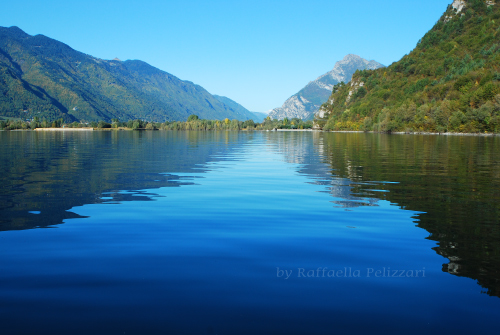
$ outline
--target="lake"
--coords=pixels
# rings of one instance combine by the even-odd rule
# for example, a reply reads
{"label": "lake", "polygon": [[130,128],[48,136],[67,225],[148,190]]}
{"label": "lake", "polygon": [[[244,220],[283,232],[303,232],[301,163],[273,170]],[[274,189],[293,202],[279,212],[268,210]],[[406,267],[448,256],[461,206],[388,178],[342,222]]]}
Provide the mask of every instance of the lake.
{"label": "lake", "polygon": [[98,131],[92,132],[0,132],[0,326],[3,334],[388,334],[497,333],[500,310],[500,137],[486,137],[303,132],[240,132]]}

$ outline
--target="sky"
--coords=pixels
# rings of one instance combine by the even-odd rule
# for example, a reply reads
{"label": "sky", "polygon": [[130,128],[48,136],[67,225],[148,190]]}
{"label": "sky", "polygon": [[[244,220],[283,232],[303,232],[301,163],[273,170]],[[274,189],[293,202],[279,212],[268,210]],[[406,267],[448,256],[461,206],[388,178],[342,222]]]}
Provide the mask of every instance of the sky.
{"label": "sky", "polygon": [[211,93],[228,97],[253,112],[266,112],[281,105],[309,82],[332,69],[337,61],[350,53],[389,65],[411,51],[419,40],[438,20],[452,0],[358,0],[354,1],[326,0],[231,0],[190,0],[94,1],[17,0],[2,4],[0,15],[0,27],[17,26],[30,35],[42,34],[62,42],[81,52],[103,59],[139,59],[180,78],[199,84]]}

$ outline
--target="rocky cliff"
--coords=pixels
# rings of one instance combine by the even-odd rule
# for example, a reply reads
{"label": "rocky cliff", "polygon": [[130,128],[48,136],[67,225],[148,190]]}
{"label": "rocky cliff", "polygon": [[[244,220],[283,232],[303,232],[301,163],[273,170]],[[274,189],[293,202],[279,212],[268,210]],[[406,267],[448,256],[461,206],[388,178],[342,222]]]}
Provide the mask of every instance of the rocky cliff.
{"label": "rocky cliff", "polygon": [[276,108],[269,112],[269,116],[274,119],[294,118],[307,119],[312,119],[322,104],[326,102],[330,96],[335,85],[341,82],[347,83],[351,80],[352,75],[358,70],[383,68],[385,66],[373,60],[369,61],[364,59],[357,55],[349,54],[340,61],[335,64],[333,70],[319,77],[315,80],[311,82],[296,94],[291,97],[284,103],[282,107]]}

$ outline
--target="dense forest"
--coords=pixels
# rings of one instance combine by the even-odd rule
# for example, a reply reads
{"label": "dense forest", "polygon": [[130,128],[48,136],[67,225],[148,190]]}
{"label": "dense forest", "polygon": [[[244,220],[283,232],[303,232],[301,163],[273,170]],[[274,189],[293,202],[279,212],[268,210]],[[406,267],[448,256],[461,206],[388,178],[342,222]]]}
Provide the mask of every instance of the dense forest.
{"label": "dense forest", "polygon": [[437,23],[418,43],[415,49],[408,55],[384,69],[357,71],[349,84],[341,83],[335,86],[329,101],[321,107],[316,123],[325,130],[356,130],[390,132],[398,131],[413,132],[421,131],[432,132],[499,133],[500,127],[500,4],[493,1],[475,0],[467,0],[465,8],[458,12],[451,4]]}

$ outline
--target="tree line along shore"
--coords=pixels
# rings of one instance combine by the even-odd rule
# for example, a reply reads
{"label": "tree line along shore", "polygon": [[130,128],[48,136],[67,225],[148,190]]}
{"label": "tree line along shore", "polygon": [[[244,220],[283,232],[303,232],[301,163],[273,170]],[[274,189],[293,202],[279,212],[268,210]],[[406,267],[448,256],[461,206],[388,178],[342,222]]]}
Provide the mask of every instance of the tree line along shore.
{"label": "tree line along shore", "polygon": [[101,130],[105,131],[118,130],[175,130],[184,131],[188,130],[203,131],[232,130],[308,130],[316,129],[331,132],[351,132],[409,134],[417,134],[466,135],[500,135],[500,133],[484,131],[467,132],[455,131],[446,131],[442,132],[423,130],[390,131],[384,130],[372,130],[361,127],[354,129],[324,129],[318,128],[317,120],[313,121],[306,121],[296,118],[290,120],[286,118],[283,120],[272,120],[269,116],[262,123],[257,123],[252,120],[243,121],[224,119],[226,120],[210,120],[200,119],[195,115],[191,115],[187,121],[179,121],[153,122],[137,119],[124,122],[114,119],[110,122],[103,121],[86,123],[81,122],[65,123],[63,119],[59,119],[54,121],[40,121],[36,119],[29,121],[25,121],[17,119],[2,120],[0,116],[0,131],[19,130],[56,131],[62,131],[67,130],[78,131]]}
{"label": "tree line along shore", "polygon": [[202,131],[219,130],[261,130],[284,129],[312,129],[313,125],[313,121],[306,121],[296,118],[290,120],[286,118],[283,120],[273,120],[268,117],[262,123],[257,123],[252,120],[242,121],[225,119],[223,120],[210,120],[200,119],[195,115],[190,115],[187,121],[178,121],[152,122],[136,119],[137,120],[121,121],[117,119],[113,119],[109,122],[104,121],[84,123],[80,122],[66,123],[62,118],[57,120],[51,121],[34,119],[30,121],[16,120],[0,120],[0,130],[24,130],[47,129],[100,129],[104,130],[121,129],[127,129],[136,130],[140,129],[149,130],[198,130]]}

